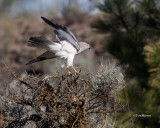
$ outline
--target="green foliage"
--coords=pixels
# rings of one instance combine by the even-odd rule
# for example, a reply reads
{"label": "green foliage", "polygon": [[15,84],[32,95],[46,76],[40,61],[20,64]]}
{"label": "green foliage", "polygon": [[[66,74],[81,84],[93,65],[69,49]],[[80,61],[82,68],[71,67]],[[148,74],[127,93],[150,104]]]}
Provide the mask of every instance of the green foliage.
{"label": "green foliage", "polygon": [[146,96],[147,100],[145,102],[146,108],[149,113],[151,113],[152,117],[152,118],[149,122],[149,123],[154,124],[156,124],[156,126],[159,126],[160,118],[159,113],[160,115],[160,108],[159,110],[160,100],[159,101],[160,93],[160,86],[159,88],[160,82],[160,51],[160,44],[158,43],[150,43],[145,47],[144,52],[145,55],[146,53],[146,61],[149,67],[150,76],[149,81],[149,85],[150,83],[151,88],[146,94]]}
{"label": "green foliage", "polygon": [[121,64],[126,64],[130,66],[128,67],[126,67],[126,72],[128,77],[132,77],[132,78],[136,77],[138,80],[140,84],[146,85],[146,80],[144,80],[148,77],[147,66],[144,61],[144,55],[142,54],[145,43],[142,39],[143,35],[141,37],[141,33],[130,32],[128,33],[122,33],[118,32],[120,33],[114,33],[107,43],[104,44],[104,50],[107,49],[107,51],[111,53],[112,55],[118,59],[119,59]]}
{"label": "green foliage", "polygon": [[149,71],[151,75],[150,80],[150,84],[158,88],[160,88],[156,85],[160,84],[160,74],[159,76],[160,72],[160,46],[159,44],[151,43],[149,44],[145,47],[145,51],[144,52],[146,55],[146,62],[148,63],[149,67]]}
{"label": "green foliage", "polygon": [[[158,15],[160,11],[159,6],[160,4],[158,0],[138,0],[134,1],[126,0],[104,0],[103,3],[99,5],[99,9],[103,12],[102,14],[102,18],[98,19],[92,26],[92,27],[97,29],[97,31],[108,35],[102,42],[102,49],[108,52],[118,60],[122,66],[123,64],[126,71],[127,82],[126,83],[126,87],[121,93],[120,98],[121,102],[127,105],[126,110],[122,111],[117,114],[118,118],[117,127],[122,127],[122,126],[126,128],[131,127],[139,127],[137,128],[146,127],[144,128],[153,127],[160,127],[160,114],[159,107],[160,103],[159,99],[160,93],[158,85],[160,85],[160,48],[159,44],[151,43],[148,46],[148,42],[158,42],[159,36],[160,26],[160,18]],[[152,117],[138,117],[142,114],[147,115]],[[134,114],[138,114],[135,117]]]}
{"label": "green foliage", "polygon": [[138,9],[132,7],[133,5],[128,1],[130,0],[118,0],[120,1],[114,0],[106,0],[103,4],[99,6],[100,10],[101,10],[106,14],[102,19],[98,19],[96,23],[92,25],[95,28],[104,33],[109,33],[111,37],[107,37],[103,42],[103,50],[106,51],[110,52],[115,58],[119,59],[121,64],[126,66],[126,72],[129,77],[133,78],[137,78],[139,83],[143,86],[147,87],[146,79],[148,79],[149,74],[148,74],[146,61],[145,63],[144,58],[146,57],[142,54],[143,52],[143,47],[145,46],[146,42],[146,30],[142,31],[144,27],[141,24],[142,19],[139,18],[143,16],[138,11]]}

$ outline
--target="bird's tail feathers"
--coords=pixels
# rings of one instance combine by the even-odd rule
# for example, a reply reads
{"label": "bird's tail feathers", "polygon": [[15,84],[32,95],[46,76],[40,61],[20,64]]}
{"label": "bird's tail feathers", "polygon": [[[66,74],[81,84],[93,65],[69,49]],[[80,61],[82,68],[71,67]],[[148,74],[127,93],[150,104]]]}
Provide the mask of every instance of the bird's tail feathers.
{"label": "bird's tail feathers", "polygon": [[48,48],[48,45],[53,43],[53,42],[47,39],[43,36],[33,36],[35,37],[30,37],[27,43],[28,46],[42,48]]}

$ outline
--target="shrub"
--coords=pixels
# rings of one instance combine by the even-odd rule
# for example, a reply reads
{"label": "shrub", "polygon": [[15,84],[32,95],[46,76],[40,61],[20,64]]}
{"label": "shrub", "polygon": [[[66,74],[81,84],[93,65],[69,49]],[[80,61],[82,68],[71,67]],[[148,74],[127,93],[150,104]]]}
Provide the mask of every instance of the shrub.
{"label": "shrub", "polygon": [[[13,93],[12,100],[9,104],[7,104],[9,111],[8,110],[8,115],[4,115],[5,119],[3,125],[7,127],[20,127],[26,125],[30,122],[34,122],[36,125],[36,127],[46,128],[47,127],[73,127],[71,128],[80,127],[92,127],[95,122],[93,122],[93,117],[95,121],[97,116],[102,117],[101,118],[105,116],[109,113],[110,114],[121,109],[122,107],[117,98],[117,94],[122,87],[123,81],[123,76],[119,67],[113,66],[108,66],[101,65],[97,75],[85,75],[84,78],[81,78],[81,75],[75,74],[68,75],[68,73],[64,71],[57,71],[54,76],[47,76],[43,79],[35,76],[26,75],[23,79],[18,78],[13,83],[17,86],[16,93]],[[19,106],[16,111],[15,106]],[[14,107],[8,107],[13,105]],[[8,109],[5,106],[4,109]]]}

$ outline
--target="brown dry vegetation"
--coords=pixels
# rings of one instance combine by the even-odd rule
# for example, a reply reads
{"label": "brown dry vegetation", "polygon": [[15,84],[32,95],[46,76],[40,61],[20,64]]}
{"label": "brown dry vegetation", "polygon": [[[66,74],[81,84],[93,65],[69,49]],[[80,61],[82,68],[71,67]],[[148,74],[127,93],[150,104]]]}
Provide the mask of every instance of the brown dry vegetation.
{"label": "brown dry vegetation", "polygon": [[72,74],[69,76],[65,69],[63,70],[58,70],[55,74],[51,76],[47,76],[43,78],[36,76],[24,74],[19,78],[15,76],[15,80],[12,81],[9,86],[7,84],[6,91],[6,97],[1,97],[2,100],[0,105],[1,109],[1,124],[4,127],[15,128],[24,126],[33,128],[34,127],[38,127],[42,128],[51,127],[60,128],[70,127],[74,128],[81,127],[96,127],[99,123],[103,127],[109,126],[109,121],[105,120],[105,117],[114,113],[124,108],[124,107],[119,101],[117,96],[119,92],[122,88],[123,80],[123,76],[120,68],[112,64],[105,64],[107,63],[101,65],[99,70],[96,75],[89,74],[84,76]]}

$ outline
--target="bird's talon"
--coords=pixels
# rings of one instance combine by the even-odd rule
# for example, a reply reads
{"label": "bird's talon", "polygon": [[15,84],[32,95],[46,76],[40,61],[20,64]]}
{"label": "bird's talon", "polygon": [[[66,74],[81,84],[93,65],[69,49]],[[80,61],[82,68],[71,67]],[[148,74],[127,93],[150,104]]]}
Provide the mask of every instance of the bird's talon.
{"label": "bird's talon", "polygon": [[78,75],[76,74],[80,75],[80,72],[76,71],[75,70],[75,75]]}
{"label": "bird's talon", "polygon": [[72,67],[75,73],[76,76],[77,74],[80,75],[81,70],[78,72],[74,67],[73,65]]}
{"label": "bird's talon", "polygon": [[72,74],[69,70],[68,73],[69,76]]}

